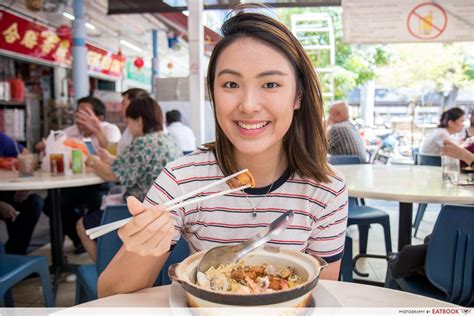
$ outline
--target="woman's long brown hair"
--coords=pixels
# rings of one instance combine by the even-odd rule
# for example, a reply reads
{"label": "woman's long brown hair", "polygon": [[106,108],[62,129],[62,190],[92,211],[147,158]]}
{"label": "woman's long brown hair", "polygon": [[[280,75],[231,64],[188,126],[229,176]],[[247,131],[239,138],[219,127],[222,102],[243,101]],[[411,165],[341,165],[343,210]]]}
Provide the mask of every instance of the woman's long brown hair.
{"label": "woman's long brown hair", "polygon": [[[248,5],[236,7],[240,11],[224,22],[222,29],[223,39],[217,44],[212,53],[208,67],[207,82],[209,93],[215,114],[214,85],[217,61],[224,49],[237,40],[246,37],[254,39],[266,44],[285,55],[295,71],[297,79],[297,96],[302,99],[300,109],[295,110],[293,120],[290,127],[283,140],[283,146],[288,160],[289,168],[292,173],[297,172],[302,176],[314,179],[319,182],[329,182],[328,176],[334,174],[327,162],[327,142],[323,119],[323,103],[320,85],[317,75],[311,63],[302,46],[286,26],[272,18],[263,14],[252,12],[244,12]],[[215,115],[216,127],[216,140],[214,144],[208,144],[209,148],[213,150],[219,165],[226,176],[237,171],[234,153],[234,147],[222,130]]]}

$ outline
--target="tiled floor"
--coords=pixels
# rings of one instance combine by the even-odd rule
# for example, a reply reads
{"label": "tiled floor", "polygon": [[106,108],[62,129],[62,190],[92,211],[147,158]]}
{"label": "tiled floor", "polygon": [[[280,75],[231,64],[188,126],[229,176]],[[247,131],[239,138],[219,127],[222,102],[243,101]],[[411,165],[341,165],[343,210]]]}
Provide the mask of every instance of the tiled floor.
{"label": "tiled floor", "polygon": [[[44,306],[40,283],[36,277],[22,282],[13,289],[14,300],[17,307],[35,307]],[[358,261],[358,267],[360,271],[369,273],[367,280],[379,282],[383,282],[385,278],[386,262],[380,259],[367,259],[363,258]],[[366,200],[367,205],[380,208],[388,212],[390,216],[391,226],[392,247],[395,251],[398,238],[398,203],[384,201]],[[75,297],[75,281],[66,281],[67,275],[63,275],[56,299],[56,303],[57,307],[68,307],[74,305]],[[413,244],[417,244],[422,243],[423,238],[431,232],[440,209],[440,205],[430,204],[427,209],[418,233],[419,238],[413,238]],[[379,254],[385,254],[383,231],[380,225],[373,225],[369,232],[368,253]],[[72,252],[72,246],[70,242],[66,242],[65,247],[65,251],[68,256],[69,262],[77,264],[85,264],[91,262],[87,254],[75,255]],[[358,234],[356,226],[348,228],[348,233],[353,239],[354,255],[358,253]],[[44,255],[49,256],[50,252],[49,244],[31,253],[34,255]],[[416,206],[415,204],[413,216],[416,212]]]}

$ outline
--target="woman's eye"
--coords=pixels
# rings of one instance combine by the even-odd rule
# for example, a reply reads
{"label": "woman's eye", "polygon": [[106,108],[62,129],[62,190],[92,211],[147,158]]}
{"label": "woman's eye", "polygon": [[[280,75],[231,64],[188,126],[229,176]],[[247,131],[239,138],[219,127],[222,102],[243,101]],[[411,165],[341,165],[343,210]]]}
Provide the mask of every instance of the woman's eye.
{"label": "woman's eye", "polygon": [[225,88],[234,89],[239,87],[237,83],[233,82],[226,82],[224,85]]}
{"label": "woman's eye", "polygon": [[279,85],[277,83],[273,82],[268,82],[270,83],[265,83],[264,85],[264,89],[265,88],[273,89],[278,87]]}

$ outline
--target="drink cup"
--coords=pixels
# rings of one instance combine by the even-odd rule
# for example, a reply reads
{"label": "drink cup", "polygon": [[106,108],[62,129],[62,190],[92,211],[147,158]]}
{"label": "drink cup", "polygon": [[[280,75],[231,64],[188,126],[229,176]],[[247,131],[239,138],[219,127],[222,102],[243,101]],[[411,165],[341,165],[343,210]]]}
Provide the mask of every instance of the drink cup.
{"label": "drink cup", "polygon": [[64,173],[64,154],[60,153],[56,153],[54,154],[50,154],[50,169],[52,174],[55,175],[63,175]]}
{"label": "drink cup", "polygon": [[20,154],[17,156],[18,162],[18,169],[17,171],[20,177],[28,177],[33,176],[37,164],[36,160],[36,156],[33,154]]}
{"label": "drink cup", "polygon": [[109,153],[114,156],[116,156],[117,150],[117,143],[107,143],[107,144],[106,148]]}

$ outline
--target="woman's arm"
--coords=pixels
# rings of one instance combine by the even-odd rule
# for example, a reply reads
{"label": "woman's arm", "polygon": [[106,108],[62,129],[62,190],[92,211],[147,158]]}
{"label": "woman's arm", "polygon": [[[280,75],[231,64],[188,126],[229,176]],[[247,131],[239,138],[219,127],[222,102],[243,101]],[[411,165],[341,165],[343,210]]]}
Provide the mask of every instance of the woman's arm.
{"label": "woman's arm", "polygon": [[469,151],[466,149],[448,140],[443,141],[442,154],[444,155],[448,155],[448,156],[462,160],[467,164],[469,165],[473,163],[474,161],[474,154]]}
{"label": "woman's arm", "polygon": [[330,263],[326,269],[321,272],[320,277],[322,279],[328,280],[332,280],[337,281],[339,278],[340,268],[341,264],[341,260],[337,260],[337,261]]}
{"label": "woman's arm", "polygon": [[86,162],[86,165],[92,168],[96,174],[102,178],[103,179],[109,181],[114,182],[118,181],[118,179],[113,172],[110,165],[107,164],[103,162],[96,156],[89,156]]}
{"label": "woman's arm", "polygon": [[[99,277],[98,284],[98,294],[99,298],[105,297],[117,294],[134,292],[146,288],[152,287],[154,283],[169,255],[169,252],[159,257],[149,256],[141,256],[135,253],[127,251],[123,245],[122,247],[103,272]],[[129,272],[124,273],[125,270]]]}

